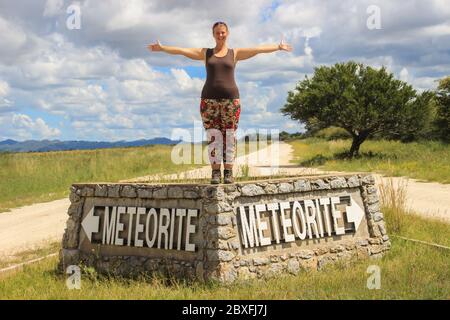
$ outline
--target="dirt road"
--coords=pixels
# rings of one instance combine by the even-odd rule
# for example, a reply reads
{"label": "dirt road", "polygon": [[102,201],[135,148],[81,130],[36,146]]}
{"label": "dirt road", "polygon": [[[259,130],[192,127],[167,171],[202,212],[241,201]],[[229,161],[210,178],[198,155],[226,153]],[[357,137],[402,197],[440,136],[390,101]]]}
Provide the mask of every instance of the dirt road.
{"label": "dirt road", "polygon": [[[18,208],[6,213],[0,213],[0,260],[23,250],[37,247],[54,240],[60,240],[63,234],[67,217],[67,210],[70,203],[68,199],[60,200]],[[288,143],[280,143],[277,151],[275,146],[270,146],[266,149],[236,159],[236,174],[241,175],[243,171],[247,169],[246,164],[248,164],[248,176],[261,176],[286,174],[287,175],[304,175],[326,173],[314,168],[303,168],[291,163],[293,159],[293,149]],[[408,206],[412,207],[415,211],[425,216],[444,220],[450,223],[450,186],[437,183],[423,183],[413,179],[409,179],[407,188]],[[182,174],[163,176],[167,178],[207,178],[211,175],[209,165],[198,169],[188,171]],[[151,181],[152,177],[146,176],[126,181]],[[379,175],[375,175],[378,182],[388,179]],[[279,167],[271,167],[271,163],[279,161]],[[395,182],[404,181],[404,178],[393,178]],[[275,154],[280,155],[279,160],[270,156]]]}

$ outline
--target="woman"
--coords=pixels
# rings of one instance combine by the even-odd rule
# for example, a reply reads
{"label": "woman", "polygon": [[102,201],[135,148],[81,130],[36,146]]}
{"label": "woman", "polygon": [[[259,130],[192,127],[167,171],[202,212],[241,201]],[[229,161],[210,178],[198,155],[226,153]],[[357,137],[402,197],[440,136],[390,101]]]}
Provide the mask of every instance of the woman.
{"label": "woman", "polygon": [[292,51],[292,47],[281,40],[279,45],[260,46],[253,48],[244,48],[228,49],[226,42],[230,33],[226,22],[216,22],[212,28],[213,36],[216,42],[215,48],[184,48],[164,46],[158,42],[147,47],[152,51],[160,51],[172,54],[179,54],[195,60],[201,60],[205,62],[207,76],[201,96],[200,110],[204,128],[206,129],[208,140],[209,159],[212,167],[212,173],[211,184],[217,184],[221,183],[221,162],[224,161],[224,183],[233,183],[233,175],[232,170],[235,157],[236,143],[236,137],[235,133],[238,125],[241,106],[240,104],[239,91],[235,82],[234,75],[235,66],[238,61],[250,58],[260,53],[267,53],[279,50]]}

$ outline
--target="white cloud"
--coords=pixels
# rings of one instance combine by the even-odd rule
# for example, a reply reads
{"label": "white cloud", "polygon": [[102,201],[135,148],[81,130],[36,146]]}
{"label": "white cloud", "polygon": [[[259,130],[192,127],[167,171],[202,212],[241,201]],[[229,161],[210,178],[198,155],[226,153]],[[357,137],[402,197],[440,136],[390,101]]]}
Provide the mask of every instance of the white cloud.
{"label": "white cloud", "polygon": [[409,73],[407,69],[408,68],[402,68],[402,70],[400,72],[400,80],[407,82],[408,82],[409,78]]}
{"label": "white cloud", "polygon": [[0,80],[0,97],[5,97],[9,94],[10,90],[10,88],[7,82]]}
{"label": "white cloud", "polygon": [[[184,67],[204,67],[202,61],[194,61],[178,55],[149,52],[145,46],[159,38],[163,44],[184,47],[214,47],[214,41],[211,35],[211,26],[214,21],[221,20],[227,21],[230,27],[229,47],[250,47],[258,45],[279,43],[282,35],[294,48],[293,52],[276,52],[262,55],[237,63],[236,76],[243,107],[240,126],[278,127],[294,130],[298,124],[281,115],[279,109],[285,102],[287,92],[317,65],[328,65],[352,59],[377,67],[384,66],[419,89],[434,88],[437,78],[450,73],[449,6],[445,0],[390,2],[381,0],[305,1],[280,1],[273,10],[271,1],[267,0],[210,2],[206,0],[187,2],[172,0],[150,2],[142,0],[80,1],[83,29],[75,31],[67,30],[65,23],[66,17],[63,0],[37,0],[32,2],[18,0],[3,4],[0,16],[0,31],[3,35],[0,50],[0,114],[8,131],[20,135],[55,135],[58,129],[49,127],[46,123],[45,112],[70,124],[60,130],[75,138],[104,139],[120,139],[163,135],[170,136],[171,128],[191,126],[194,120],[199,120],[199,99],[204,80],[189,74]],[[368,30],[366,26],[366,7],[371,4],[380,5],[383,30]],[[35,120],[26,115],[25,107],[35,109],[44,115]],[[11,127],[13,114],[20,129]],[[36,130],[26,130],[25,123]],[[159,71],[162,66],[167,72]]]}
{"label": "white cloud", "polygon": [[3,18],[0,14],[0,34],[2,34],[2,38],[0,48],[0,54],[1,60],[6,59],[22,51],[28,40],[27,33],[18,25],[13,23]]}
{"label": "white cloud", "polygon": [[44,17],[52,17],[62,13],[63,12],[64,0],[47,0],[45,6],[43,14]]}
{"label": "white cloud", "polygon": [[38,118],[34,120],[27,115],[23,114],[13,114],[10,119],[13,127],[9,130],[13,133],[23,139],[28,139],[35,138],[42,139],[53,138],[58,137],[61,133],[58,128],[52,128],[48,126],[42,118]]}

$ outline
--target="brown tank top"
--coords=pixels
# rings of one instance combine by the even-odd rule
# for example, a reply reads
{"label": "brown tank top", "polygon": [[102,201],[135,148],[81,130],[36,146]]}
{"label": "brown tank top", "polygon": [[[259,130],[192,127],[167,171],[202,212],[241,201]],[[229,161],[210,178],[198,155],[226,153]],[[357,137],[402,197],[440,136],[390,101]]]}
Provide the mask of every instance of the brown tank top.
{"label": "brown tank top", "polygon": [[205,64],[207,73],[207,77],[201,94],[201,98],[212,99],[228,98],[229,99],[239,98],[239,91],[236,84],[234,76],[235,65],[234,62],[234,54],[233,49],[229,49],[225,57],[215,57],[213,49],[209,48],[206,52],[206,60]]}

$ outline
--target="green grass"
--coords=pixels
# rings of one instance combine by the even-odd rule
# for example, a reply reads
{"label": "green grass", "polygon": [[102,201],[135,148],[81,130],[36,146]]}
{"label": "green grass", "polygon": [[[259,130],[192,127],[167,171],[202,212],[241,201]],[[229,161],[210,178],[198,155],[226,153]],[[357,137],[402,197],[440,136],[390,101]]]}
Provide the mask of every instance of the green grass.
{"label": "green grass", "polygon": [[[81,290],[68,290],[65,285],[65,277],[55,272],[58,261],[56,257],[25,267],[22,271],[0,280],[0,299],[204,299],[208,300],[225,299],[450,299],[450,250],[441,249],[392,237],[392,248],[382,259],[359,260],[327,266],[322,271],[303,272],[296,276],[285,275],[267,280],[252,280],[227,286],[221,286],[215,283],[194,283],[154,276],[143,276],[137,279],[111,278],[97,275],[93,272],[82,274]],[[448,246],[450,241],[450,225],[436,221],[430,221],[414,215],[405,215],[404,227],[399,235],[413,237],[417,239],[435,242]],[[381,269],[381,290],[369,290],[366,286],[368,277],[367,268],[375,263]],[[389,232],[389,211],[384,208],[385,213]]]}
{"label": "green grass", "polygon": [[[450,250],[407,241],[394,237],[399,236],[450,246],[450,224],[406,213],[401,205],[396,206],[383,206],[382,211],[385,215],[388,233],[391,235],[392,247],[383,258],[351,261],[330,265],[319,272],[301,272],[298,276],[286,275],[266,280],[252,280],[227,286],[222,286],[215,283],[195,283],[154,276],[143,276],[138,279],[110,278],[98,275],[93,271],[82,274],[81,290],[68,290],[65,284],[65,276],[56,273],[58,258],[54,257],[25,267],[20,271],[0,279],[0,299],[202,299],[206,300],[227,299],[450,299]],[[292,142],[296,145],[296,152],[303,151],[303,156],[307,153],[309,157],[320,154],[319,150],[328,148],[330,156],[344,150],[346,141],[331,142],[305,140]],[[374,264],[381,268],[381,290],[369,290],[366,286],[368,277],[367,268]],[[404,195],[387,187],[388,191],[382,200],[393,199],[395,203],[401,203]],[[378,142],[374,144],[378,148],[385,144],[384,152],[389,155],[392,150],[391,142]],[[433,156],[447,152],[444,146],[437,146]],[[433,147],[426,144],[415,149]],[[401,158],[397,158],[398,167],[401,163]],[[348,169],[357,172],[363,169]],[[412,159],[421,159],[412,155]],[[24,256],[17,258],[24,260]]]}
{"label": "green grass", "polygon": [[433,181],[444,183],[450,183],[450,145],[438,142],[429,141],[423,142],[404,143],[384,140],[374,141],[370,140],[363,143],[360,150],[361,156],[350,160],[344,157],[344,152],[348,151],[351,144],[351,140],[340,140],[328,141],[316,138],[309,138],[307,139],[288,141],[294,148],[295,162],[303,166],[312,167],[317,167],[321,169],[335,171],[359,171],[376,172],[391,176],[406,176],[420,180]]}
{"label": "green grass", "polygon": [[60,249],[60,242],[48,242],[39,246],[39,248],[34,249],[30,249],[16,253],[6,256],[0,256],[0,269],[7,268],[7,267],[17,265],[24,262],[43,257],[56,252]]}
{"label": "green grass", "polygon": [[171,160],[171,146],[156,145],[141,147],[104,149],[51,152],[33,153],[0,153],[0,212],[19,206],[58,199],[68,196],[70,184],[80,182],[115,182],[119,180],[146,175],[172,173],[188,170],[199,165],[176,165]]}

